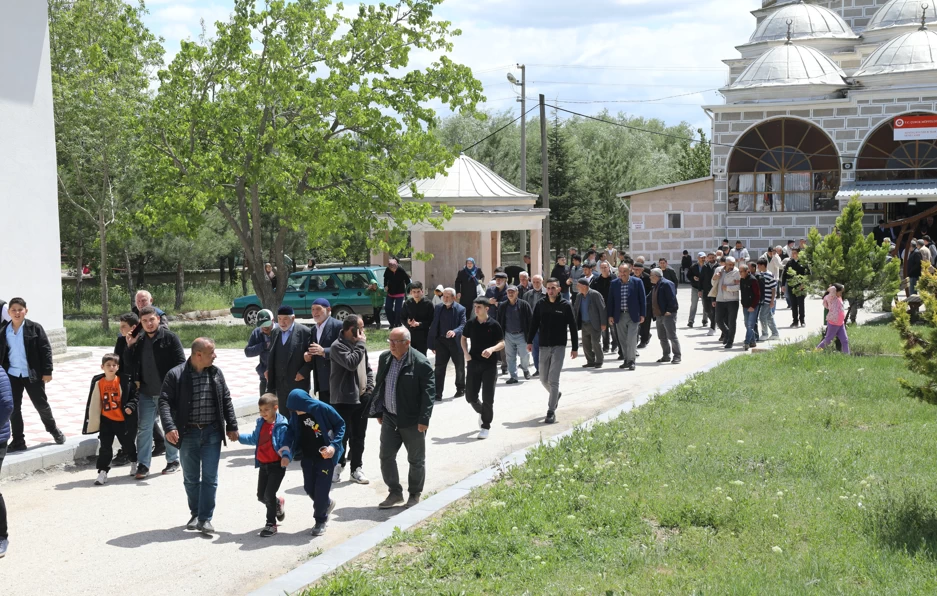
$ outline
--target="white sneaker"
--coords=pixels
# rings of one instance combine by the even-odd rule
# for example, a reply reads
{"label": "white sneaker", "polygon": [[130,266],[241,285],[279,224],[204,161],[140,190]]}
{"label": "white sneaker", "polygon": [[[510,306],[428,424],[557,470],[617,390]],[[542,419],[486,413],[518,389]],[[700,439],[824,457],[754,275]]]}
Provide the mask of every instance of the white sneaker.
{"label": "white sneaker", "polygon": [[334,468],[333,477],[333,483],[337,483],[340,482],[342,473],[344,468],[341,464],[337,464]]}
{"label": "white sneaker", "polygon": [[481,440],[482,439],[487,439],[489,435],[489,429],[484,429],[484,428],[479,431],[477,438]]}
{"label": "white sneaker", "polygon": [[780,339],[779,335],[776,334],[769,336],[769,340],[774,341],[778,340]]}
{"label": "white sneaker", "polygon": [[369,484],[369,479],[365,476],[361,467],[357,467],[351,474],[351,480],[359,484]]}
{"label": "white sneaker", "polygon": [[108,471],[100,471],[93,485],[100,486],[107,484]]}
{"label": "white sneaker", "polygon": [[764,334],[760,336],[758,341],[760,342],[764,342],[768,340],[769,336],[766,334]]}
{"label": "white sneaker", "polygon": [[715,335],[715,330],[710,328],[710,329],[707,334],[707,336],[711,336]]}

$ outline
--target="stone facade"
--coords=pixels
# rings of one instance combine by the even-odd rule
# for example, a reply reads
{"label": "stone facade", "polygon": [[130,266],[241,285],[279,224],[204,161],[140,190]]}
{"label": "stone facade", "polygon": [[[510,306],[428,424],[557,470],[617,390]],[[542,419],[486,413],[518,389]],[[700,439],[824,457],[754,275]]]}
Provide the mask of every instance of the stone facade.
{"label": "stone facade", "polygon": [[[688,250],[695,257],[695,251],[711,250],[717,245],[714,241],[713,178],[706,178],[701,180],[619,195],[621,198],[630,200],[630,246],[628,252],[634,256],[642,255],[656,261],[663,256],[677,270],[684,250]],[[672,214],[680,214],[681,228],[675,229],[668,225],[668,216]]]}

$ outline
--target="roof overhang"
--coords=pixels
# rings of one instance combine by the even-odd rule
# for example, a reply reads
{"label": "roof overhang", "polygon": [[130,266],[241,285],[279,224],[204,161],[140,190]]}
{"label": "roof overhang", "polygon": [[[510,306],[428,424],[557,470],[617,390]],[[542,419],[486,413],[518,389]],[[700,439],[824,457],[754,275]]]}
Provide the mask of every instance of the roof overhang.
{"label": "roof overhang", "polygon": [[616,197],[622,199],[626,199],[638,195],[690,185],[714,180],[713,176],[704,177],[655,187],[651,188],[643,189],[617,194]]}
{"label": "roof overhang", "polygon": [[923,202],[937,202],[937,179],[929,179],[925,180],[863,181],[853,182],[843,185],[835,197],[840,200],[847,200],[857,194],[862,203],[904,203],[913,198]]}

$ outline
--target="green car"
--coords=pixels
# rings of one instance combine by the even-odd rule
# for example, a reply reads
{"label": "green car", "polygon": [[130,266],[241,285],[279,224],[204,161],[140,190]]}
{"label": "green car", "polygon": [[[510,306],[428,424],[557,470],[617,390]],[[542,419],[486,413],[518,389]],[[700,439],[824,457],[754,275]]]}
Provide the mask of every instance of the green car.
{"label": "green car", "polygon": [[[365,292],[370,282],[376,282],[380,286],[383,282],[384,266],[360,266],[352,267],[319,269],[292,273],[288,279],[288,286],[281,304],[293,307],[297,318],[311,318],[312,303],[319,298],[326,298],[332,306],[332,316],[343,321],[348,315],[355,314],[364,317],[366,323],[372,323],[372,309],[370,299]],[[252,327],[256,325],[256,315],[263,307],[258,296],[250,295],[235,299],[230,313],[237,318],[243,318],[246,324]]]}

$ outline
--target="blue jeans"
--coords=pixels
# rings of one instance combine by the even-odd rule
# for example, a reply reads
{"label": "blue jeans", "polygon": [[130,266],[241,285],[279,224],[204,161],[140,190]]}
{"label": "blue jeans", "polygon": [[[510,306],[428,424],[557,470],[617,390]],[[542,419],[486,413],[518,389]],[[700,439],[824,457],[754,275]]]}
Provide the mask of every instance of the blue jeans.
{"label": "blue jeans", "polygon": [[526,373],[529,369],[529,363],[526,340],[524,334],[520,333],[516,334],[509,333],[505,335],[505,348],[509,374],[510,378],[517,379],[517,357],[520,356],[520,367]]}
{"label": "blue jeans", "polygon": [[213,516],[218,479],[218,471],[222,440],[222,434],[215,425],[202,428],[186,428],[181,436],[181,461],[184,485],[191,515],[197,517],[199,521],[210,521]]}
{"label": "blue jeans", "polygon": [[760,306],[756,306],[753,311],[750,312],[748,308],[744,308],[744,322],[746,331],[745,342],[746,345],[751,345],[756,343],[758,339],[758,335],[757,326]]}
{"label": "blue jeans", "polygon": [[385,315],[388,321],[390,330],[401,325],[399,318],[401,312],[404,299],[403,297],[395,298],[388,296],[385,300]]}
{"label": "blue jeans", "polygon": [[540,352],[539,347],[539,330],[535,335],[533,340],[532,349],[532,357],[534,365],[537,371],[539,371],[539,356]]}
{"label": "blue jeans", "polygon": [[[158,397],[153,397],[140,393],[137,410],[137,426],[136,443],[138,463],[150,469],[153,447],[153,428],[157,418],[157,407]],[[165,445],[166,449],[166,463],[176,462],[180,460],[179,450],[167,441]]]}

